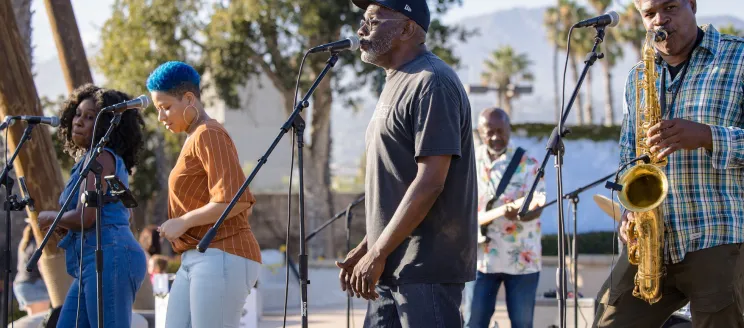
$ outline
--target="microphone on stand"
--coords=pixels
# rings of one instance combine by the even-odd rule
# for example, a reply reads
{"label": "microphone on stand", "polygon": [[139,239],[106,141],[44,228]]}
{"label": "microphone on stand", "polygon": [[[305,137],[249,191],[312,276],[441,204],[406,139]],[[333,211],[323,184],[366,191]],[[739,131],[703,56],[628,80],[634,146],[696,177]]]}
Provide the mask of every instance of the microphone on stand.
{"label": "microphone on stand", "polygon": [[614,11],[610,11],[605,14],[592,18],[581,21],[574,25],[573,27],[577,28],[590,27],[600,27],[604,26],[611,27],[617,26],[619,22],[619,14]]}
{"label": "microphone on stand", "polygon": [[137,97],[137,98],[106,107],[101,110],[103,112],[111,112],[120,113],[130,109],[141,108],[146,108],[150,105],[150,101],[148,97],[144,95]]}
{"label": "microphone on stand", "polygon": [[356,51],[360,46],[360,40],[355,36],[351,36],[346,39],[325,44],[311,48],[308,53],[313,53],[329,51],[330,52],[337,52],[347,50]]}
{"label": "microphone on stand", "polygon": [[[639,156],[620,166],[620,167],[616,172],[616,181],[617,179],[617,175],[624,170],[629,166],[634,164],[635,162],[642,161],[646,164],[648,164],[652,161],[648,153],[643,155]],[[617,192],[621,191],[623,186],[617,183],[617,181],[612,182],[608,180],[605,185],[605,188],[613,190]]]}
{"label": "microphone on stand", "polygon": [[42,124],[49,125],[53,127],[58,127],[60,123],[59,118],[54,116],[49,117],[39,116],[9,116],[0,126],[0,130],[1,130],[10,126],[16,121],[25,121],[31,124]]}

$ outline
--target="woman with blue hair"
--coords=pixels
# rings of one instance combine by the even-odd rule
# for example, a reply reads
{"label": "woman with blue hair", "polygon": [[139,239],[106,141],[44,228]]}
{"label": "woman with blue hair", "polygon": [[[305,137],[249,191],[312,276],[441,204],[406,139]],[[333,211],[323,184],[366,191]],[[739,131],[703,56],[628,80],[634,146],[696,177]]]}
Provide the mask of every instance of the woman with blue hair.
{"label": "woman with blue hair", "polygon": [[234,143],[222,125],[208,116],[200,99],[200,77],[194,68],[183,62],[171,61],[163,64],[153,71],[146,82],[154,104],[158,111],[158,119],[169,131],[188,135],[175,166],[169,176],[169,198],[168,219],[158,229],[161,235],[170,241],[175,252],[181,254],[181,264],[170,292],[166,318],[166,328],[204,327],[238,327],[243,307],[250,290],[256,283],[261,260],[260,248],[248,222],[256,198],[247,188],[218,230],[208,249],[203,254],[194,249],[210,228],[219,218],[238,191],[245,179]]}

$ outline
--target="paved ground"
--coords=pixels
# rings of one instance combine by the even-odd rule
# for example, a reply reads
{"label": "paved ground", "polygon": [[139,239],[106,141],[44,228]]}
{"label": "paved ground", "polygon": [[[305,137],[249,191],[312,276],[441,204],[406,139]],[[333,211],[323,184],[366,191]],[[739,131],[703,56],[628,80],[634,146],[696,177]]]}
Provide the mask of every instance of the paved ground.
{"label": "paved ground", "polygon": [[[315,328],[342,328],[347,326],[346,315],[346,311],[345,306],[341,308],[335,308],[320,309],[309,312],[309,322],[308,326]],[[281,313],[273,314],[265,314],[259,324],[258,328],[272,328],[283,327],[283,316]],[[354,309],[353,315],[351,317],[351,328],[358,328],[362,327],[366,308],[359,307]],[[297,328],[301,327],[301,316],[296,312],[288,314],[286,328]]]}

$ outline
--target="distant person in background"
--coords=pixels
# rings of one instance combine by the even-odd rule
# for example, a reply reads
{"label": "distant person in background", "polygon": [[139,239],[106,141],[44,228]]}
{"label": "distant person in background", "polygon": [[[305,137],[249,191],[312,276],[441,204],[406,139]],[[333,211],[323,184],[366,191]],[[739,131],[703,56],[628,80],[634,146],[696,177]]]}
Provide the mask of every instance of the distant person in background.
{"label": "distant person in background", "polygon": [[140,234],[139,239],[138,238],[140,244],[149,257],[158,254],[162,254],[162,246],[159,233],[157,231],[157,226],[150,224],[145,227]]}
{"label": "distant person in background", "polygon": [[[505,214],[480,227],[476,280],[466,284],[464,315],[466,328],[488,328],[494,312],[499,288],[504,283],[507,309],[512,328],[529,328],[533,326],[533,322],[536,293],[541,267],[541,234],[539,217],[542,211],[531,212],[524,218],[518,218],[519,207],[508,205],[512,202],[526,196],[535,180],[539,162],[525,153],[524,149],[517,147],[510,143],[511,128],[509,115],[500,108],[486,108],[480,114],[477,127],[479,136],[483,143],[475,151],[478,188],[478,215],[487,216],[487,211],[505,206]],[[535,196],[545,196],[545,185],[541,179],[535,191]],[[533,208],[542,204],[533,201]]]}
{"label": "distant person in background", "polygon": [[[31,227],[28,224],[24,229],[21,241],[20,241],[17,253],[17,270],[13,284],[13,289],[15,296],[18,301],[20,309],[26,311],[28,315],[33,315],[40,312],[48,311],[50,307],[50,300],[46,286],[37,267],[35,267],[31,272],[27,272],[26,267],[29,260],[36,248],[36,244]],[[30,221],[26,219],[27,223]]]}
{"label": "distant person in background", "polygon": [[153,278],[155,274],[167,273],[168,259],[161,255],[153,255],[148,262],[148,273],[150,277],[151,283],[153,282]]}

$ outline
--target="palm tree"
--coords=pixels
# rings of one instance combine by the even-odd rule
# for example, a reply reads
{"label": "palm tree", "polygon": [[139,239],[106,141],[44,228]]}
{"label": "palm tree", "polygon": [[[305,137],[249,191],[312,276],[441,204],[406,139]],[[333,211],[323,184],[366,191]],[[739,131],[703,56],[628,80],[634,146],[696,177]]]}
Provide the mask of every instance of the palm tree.
{"label": "palm tree", "polygon": [[729,24],[729,25],[721,27],[718,31],[723,34],[727,34],[740,37],[744,37],[744,30],[740,30],[736,28],[735,28],[733,24]]}
{"label": "palm tree", "polygon": [[512,112],[511,100],[518,95],[511,89],[520,81],[532,81],[534,78],[528,68],[532,63],[528,58],[526,53],[521,54],[517,54],[511,46],[507,45],[499,48],[492,52],[490,56],[484,63],[485,69],[481,76],[484,84],[495,84],[497,88],[498,100],[498,106],[501,107],[511,116]]}
{"label": "palm tree", "polygon": [[633,2],[631,1],[626,7],[624,11],[621,14],[620,22],[621,26],[618,35],[623,42],[627,42],[632,46],[640,61],[643,43],[646,35],[646,30],[641,15],[638,11]]}
{"label": "palm tree", "polygon": [[[559,93],[559,88],[560,82],[557,75],[561,72],[557,57],[558,49],[567,49],[567,35],[570,28],[577,20],[577,4],[572,0],[558,0],[556,7],[549,7],[544,17],[544,24],[547,29],[554,33],[548,33],[549,40],[555,46],[554,59],[554,72],[557,113],[560,113],[562,105],[560,102],[563,95]],[[570,57],[573,81],[578,83],[578,69],[575,54],[577,53],[576,42],[572,41],[572,45]],[[582,111],[582,98],[580,93],[576,100],[576,104],[579,109],[575,111],[577,116],[577,124],[580,125],[584,124],[584,117]],[[575,37],[577,33],[572,34]]]}
{"label": "palm tree", "polygon": [[605,100],[605,113],[603,122],[605,126],[612,126],[615,124],[614,117],[612,79],[612,69],[624,55],[620,37],[617,29],[609,29],[606,34],[603,46],[604,59],[602,59],[602,63],[605,76],[605,91],[606,95]]}
{"label": "palm tree", "polygon": [[548,7],[545,13],[543,22],[548,32],[548,38],[554,47],[553,56],[554,101],[555,103],[555,116],[556,124],[561,118],[561,102],[559,84],[560,83],[559,78],[558,55],[561,50],[561,45],[566,42],[561,40],[561,33],[562,31],[559,27],[560,20],[559,9],[562,1],[558,0],[556,7]]}
{"label": "palm tree", "polygon": [[[601,46],[604,58],[601,60],[605,77],[605,105],[604,126],[611,126],[614,124],[613,93],[611,79],[612,81],[612,75],[611,71],[618,61],[623,55],[622,47],[619,43],[620,39],[617,29],[606,29],[606,33],[604,41]],[[611,4],[612,0],[590,0],[589,2],[596,12],[596,14],[603,14]]]}
{"label": "palm tree", "polygon": [[[588,54],[592,49],[595,34],[593,29],[574,29],[572,36],[572,52],[571,63],[575,78],[578,81],[579,63],[584,62]],[[585,101],[581,101],[581,93],[579,93],[574,109],[577,113],[581,112],[583,115],[583,120],[578,124],[593,124],[593,108],[592,103],[593,95],[592,88],[593,84],[592,71],[590,68],[585,77],[585,81],[581,88],[585,91]],[[589,18],[589,14],[586,8],[574,3],[573,12],[574,18],[572,21],[577,22]]]}

